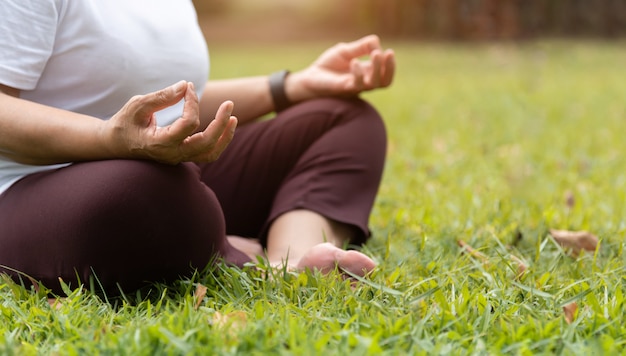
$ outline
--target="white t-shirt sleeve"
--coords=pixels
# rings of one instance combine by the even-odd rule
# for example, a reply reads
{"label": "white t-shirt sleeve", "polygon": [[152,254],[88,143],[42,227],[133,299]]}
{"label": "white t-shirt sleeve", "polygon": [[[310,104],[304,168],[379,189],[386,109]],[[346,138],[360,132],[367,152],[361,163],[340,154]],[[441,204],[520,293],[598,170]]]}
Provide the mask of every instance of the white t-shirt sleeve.
{"label": "white t-shirt sleeve", "polygon": [[35,88],[48,60],[53,52],[59,12],[63,4],[61,0],[1,0],[0,8],[0,83],[12,87],[22,90],[31,90]]}

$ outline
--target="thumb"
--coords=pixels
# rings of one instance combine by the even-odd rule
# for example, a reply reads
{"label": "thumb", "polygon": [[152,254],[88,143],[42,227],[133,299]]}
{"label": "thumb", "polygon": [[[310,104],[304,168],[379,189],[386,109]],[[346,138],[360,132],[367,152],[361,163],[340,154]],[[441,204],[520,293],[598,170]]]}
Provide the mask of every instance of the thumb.
{"label": "thumb", "polygon": [[134,101],[136,113],[142,116],[150,116],[155,112],[174,105],[180,101],[184,96],[187,90],[187,81],[180,81],[170,86],[157,91],[136,97]]}

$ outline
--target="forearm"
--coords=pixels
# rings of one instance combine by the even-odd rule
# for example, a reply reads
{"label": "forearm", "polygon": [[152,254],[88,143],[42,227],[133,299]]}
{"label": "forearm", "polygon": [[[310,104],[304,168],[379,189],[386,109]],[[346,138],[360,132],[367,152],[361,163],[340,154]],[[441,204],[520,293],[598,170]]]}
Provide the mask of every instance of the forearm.
{"label": "forearm", "polygon": [[[234,111],[233,115],[237,117],[241,125],[261,117],[275,110],[274,104],[269,85],[269,76],[256,76],[254,77],[208,81],[204,91],[200,103],[200,113],[202,120],[208,120],[208,122],[203,122],[203,126],[209,123],[212,119],[216,109],[223,101],[230,100],[234,102]],[[287,99],[293,104],[307,100],[316,97],[315,93],[307,89],[307,74],[302,71],[298,71],[288,75],[284,84],[284,88]]]}
{"label": "forearm", "polygon": [[200,116],[203,121],[202,127],[205,127],[213,118],[217,109],[221,103],[227,100],[233,101],[234,105],[233,115],[237,117],[240,125],[247,123],[273,111],[273,104],[269,89],[268,77],[263,76],[223,80],[212,80],[207,83],[200,100]]}
{"label": "forearm", "polygon": [[[106,159],[147,159],[169,164],[177,164],[181,162],[212,162],[218,157],[232,139],[237,121],[232,115],[232,102],[224,102],[216,111],[210,124],[205,128],[198,129],[202,123],[199,117],[198,99],[192,82],[181,81],[168,87],[146,94],[132,96],[115,115],[106,120],[54,108],[17,98],[15,89],[0,86],[0,155],[21,163],[37,165]],[[168,126],[158,127],[154,113],[174,105],[184,99],[183,115]]]}
{"label": "forearm", "polygon": [[0,90],[0,155],[20,163],[35,165],[43,165],[79,161],[112,158],[104,134],[104,121],[93,117],[78,114],[42,105],[13,97]]}

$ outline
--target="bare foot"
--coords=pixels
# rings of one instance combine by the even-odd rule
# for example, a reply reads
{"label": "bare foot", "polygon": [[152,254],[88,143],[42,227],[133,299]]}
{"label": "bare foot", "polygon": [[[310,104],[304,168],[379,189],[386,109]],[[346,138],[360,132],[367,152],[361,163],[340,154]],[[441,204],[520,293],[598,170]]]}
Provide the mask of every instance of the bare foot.
{"label": "bare foot", "polygon": [[333,270],[337,267],[342,271],[346,271],[352,274],[362,277],[366,275],[376,267],[376,263],[368,256],[360,252],[352,250],[346,251],[328,242],[313,246],[300,260],[295,267],[300,270],[307,268],[314,270],[318,270],[323,273],[327,273]]}
{"label": "bare foot", "polygon": [[247,256],[253,261],[256,261],[257,256],[265,257],[264,251],[258,239],[240,237],[240,236],[229,235],[227,238],[229,243],[234,247],[245,254]]}

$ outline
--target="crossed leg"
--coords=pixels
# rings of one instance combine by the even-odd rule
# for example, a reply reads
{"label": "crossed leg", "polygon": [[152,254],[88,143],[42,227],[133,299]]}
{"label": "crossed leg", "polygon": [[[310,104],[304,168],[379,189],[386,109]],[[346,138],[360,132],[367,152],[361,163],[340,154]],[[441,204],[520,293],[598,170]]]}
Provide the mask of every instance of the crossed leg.
{"label": "crossed leg", "polygon": [[383,121],[377,112],[367,103],[357,99],[333,99],[327,98],[302,103],[280,113],[276,118],[242,126],[218,161],[202,166],[202,180],[215,191],[224,211],[229,243],[255,260],[258,255],[267,258],[270,264],[296,269],[308,268],[327,271],[336,267],[363,276],[375,266],[374,260],[359,252],[343,250],[347,243],[363,244],[369,236],[367,225],[369,215],[381,178],[386,148],[386,135]]}

